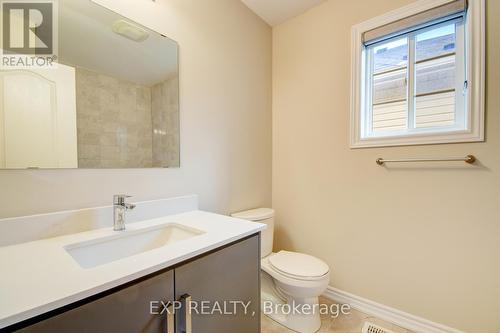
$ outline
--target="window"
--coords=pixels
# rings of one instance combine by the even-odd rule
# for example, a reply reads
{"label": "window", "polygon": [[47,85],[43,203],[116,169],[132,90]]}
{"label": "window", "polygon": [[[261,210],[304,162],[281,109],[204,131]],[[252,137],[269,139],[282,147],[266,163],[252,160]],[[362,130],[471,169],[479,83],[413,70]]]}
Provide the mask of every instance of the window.
{"label": "window", "polygon": [[362,133],[363,138],[396,135],[394,134],[417,133],[430,130],[435,131],[466,130],[464,97],[466,93],[465,63],[463,25],[463,18],[415,31],[388,41],[383,41],[367,47],[366,95],[367,99],[366,130]]}
{"label": "window", "polygon": [[[484,106],[484,25],[482,0],[470,0],[468,9],[466,0],[436,0],[434,5],[428,1],[415,3],[385,17],[380,17],[361,24],[353,28],[354,47],[353,77],[351,109],[351,147],[357,147],[479,141],[484,140],[483,130]],[[475,30],[479,30],[479,40],[471,40],[478,38]]]}

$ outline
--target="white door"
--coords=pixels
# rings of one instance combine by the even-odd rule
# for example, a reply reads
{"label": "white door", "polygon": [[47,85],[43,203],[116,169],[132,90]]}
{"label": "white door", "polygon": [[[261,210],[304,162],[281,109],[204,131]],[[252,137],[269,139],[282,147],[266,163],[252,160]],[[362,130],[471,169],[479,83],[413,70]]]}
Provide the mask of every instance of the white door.
{"label": "white door", "polygon": [[75,80],[74,68],[58,64],[58,68],[50,69],[20,70],[0,70],[0,167],[7,168],[77,168],[76,105]]}

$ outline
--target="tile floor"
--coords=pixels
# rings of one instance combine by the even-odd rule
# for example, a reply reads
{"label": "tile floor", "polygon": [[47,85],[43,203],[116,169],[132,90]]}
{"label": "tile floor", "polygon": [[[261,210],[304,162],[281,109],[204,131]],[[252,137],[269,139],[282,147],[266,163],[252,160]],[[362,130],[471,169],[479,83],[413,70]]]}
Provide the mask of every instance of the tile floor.
{"label": "tile floor", "polygon": [[[395,333],[413,333],[413,332],[379,319],[365,314],[356,310],[352,309],[349,315],[341,315],[337,318],[333,318],[329,315],[322,316],[322,326],[318,333],[361,333],[365,321],[369,321],[375,324],[391,330]],[[262,328],[261,333],[295,333],[275,322],[266,316],[262,314]],[[324,298],[320,298],[321,303],[331,304],[333,302]]]}

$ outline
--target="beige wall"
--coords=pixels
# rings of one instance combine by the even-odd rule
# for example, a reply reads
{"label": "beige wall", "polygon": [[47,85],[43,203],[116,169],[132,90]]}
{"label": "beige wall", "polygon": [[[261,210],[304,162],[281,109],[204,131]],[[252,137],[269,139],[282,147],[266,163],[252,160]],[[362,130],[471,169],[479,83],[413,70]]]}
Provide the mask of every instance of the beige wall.
{"label": "beige wall", "polygon": [[271,204],[271,29],[244,6],[239,0],[160,0],[156,2],[131,0],[98,0],[123,14],[138,21],[176,40],[180,46],[181,169],[117,170],[0,171],[0,217],[13,216],[98,205],[109,204],[114,193],[125,193],[133,195],[135,201],[191,193],[200,194],[201,209],[224,213],[256,206]]}
{"label": "beige wall", "polygon": [[[273,205],[277,212],[277,247],[307,252],[325,259],[332,268],[331,282],[332,286],[428,319],[472,333],[500,333],[500,160],[500,96],[497,89],[500,84],[500,20],[500,1],[488,0],[487,143],[349,150],[350,27],[354,24],[411,2],[407,0],[330,0],[308,12],[275,28],[273,34]],[[376,157],[397,158],[423,156],[461,156],[470,153],[477,155],[481,163],[473,167],[460,163],[379,167],[375,163]]]}

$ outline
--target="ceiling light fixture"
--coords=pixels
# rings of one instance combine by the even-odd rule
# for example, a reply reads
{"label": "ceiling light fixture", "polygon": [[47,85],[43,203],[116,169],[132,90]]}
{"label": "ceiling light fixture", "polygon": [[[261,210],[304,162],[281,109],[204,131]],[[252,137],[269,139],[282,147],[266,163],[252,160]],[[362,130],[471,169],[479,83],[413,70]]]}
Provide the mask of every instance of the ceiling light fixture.
{"label": "ceiling light fixture", "polygon": [[119,20],[114,22],[112,26],[112,30],[116,33],[120,35],[136,42],[141,42],[145,40],[149,37],[149,33],[141,27],[129,22],[123,20]]}

